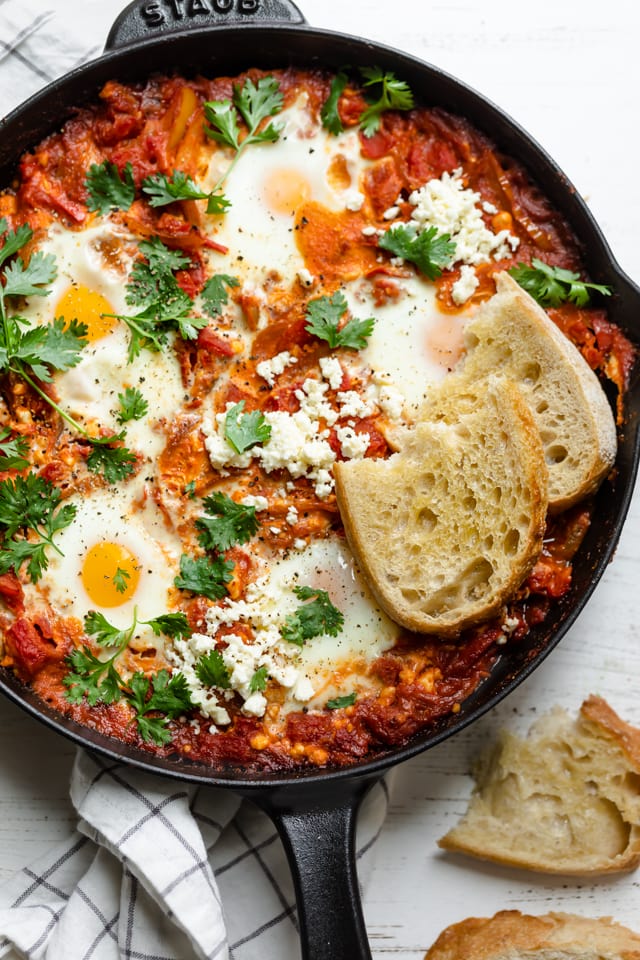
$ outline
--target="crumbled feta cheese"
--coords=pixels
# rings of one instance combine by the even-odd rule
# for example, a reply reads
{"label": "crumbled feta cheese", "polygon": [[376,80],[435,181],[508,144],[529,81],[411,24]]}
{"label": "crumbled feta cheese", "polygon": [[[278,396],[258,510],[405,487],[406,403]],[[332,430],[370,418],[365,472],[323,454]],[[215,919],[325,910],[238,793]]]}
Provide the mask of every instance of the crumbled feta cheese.
{"label": "crumbled feta cheese", "polygon": [[269,505],[269,501],[266,497],[259,495],[247,495],[242,499],[241,503],[246,506],[253,506],[257,513],[268,509]]}
{"label": "crumbled feta cheese", "polygon": [[281,527],[271,526],[269,529],[272,534],[278,536],[281,532]]}
{"label": "crumbled feta cheese", "polygon": [[479,285],[479,280],[472,266],[464,264],[461,268],[459,279],[452,286],[451,293],[454,303],[461,305],[467,301],[473,294]]}
{"label": "crumbled feta cheese", "polygon": [[405,400],[404,397],[398,390],[391,386],[384,385],[380,387],[378,402],[380,409],[392,420],[401,420],[403,417],[403,412]]}
{"label": "crumbled feta cheese", "polygon": [[256,371],[262,378],[266,380],[270,387],[274,386],[276,376],[280,375],[284,371],[286,367],[298,363],[297,358],[291,355],[288,351],[284,351],[269,359],[262,361],[256,365]]}
{"label": "crumbled feta cheese", "polygon": [[399,215],[400,211],[399,206],[395,205],[384,211],[382,215],[384,220],[393,220]]}
{"label": "crumbled feta cheese", "polygon": [[373,236],[378,234],[378,228],[372,225],[362,228],[361,232],[363,236],[368,237]]}
{"label": "crumbled feta cheese", "polygon": [[307,544],[305,539],[298,538],[294,540],[293,545],[294,549],[299,550],[304,550]]}
{"label": "crumbled feta cheese", "polygon": [[221,473],[225,472],[223,468],[227,466],[238,468],[246,468],[251,462],[253,455],[252,449],[238,455],[224,437],[224,427],[227,411],[232,408],[234,404],[228,404],[225,412],[215,416],[217,430],[210,418],[204,418],[201,424],[201,430],[205,437],[205,446],[212,466]]}
{"label": "crumbled feta cheese", "polygon": [[290,505],[285,518],[287,523],[292,526],[298,522],[299,516],[297,508],[293,505]]}
{"label": "crumbled feta cheese", "polygon": [[267,701],[263,694],[259,692],[255,692],[247,698],[242,708],[242,712],[246,714],[258,717],[262,717],[266,711]]}
{"label": "crumbled feta cheese", "polygon": [[[317,495],[322,498],[328,495],[334,486],[329,470],[335,461],[335,454],[327,440],[325,431],[320,432],[319,423],[301,410],[292,414],[277,410],[264,415],[271,428],[271,439],[261,448],[253,448],[264,469],[268,472],[285,468],[293,478],[305,476],[314,482]],[[327,489],[327,475],[330,481]]]}
{"label": "crumbled feta cheese", "polygon": [[301,268],[297,273],[298,279],[303,286],[309,287],[313,285],[315,281],[315,277],[309,270],[305,268]]}
{"label": "crumbled feta cheese", "polygon": [[314,695],[315,691],[310,680],[306,677],[302,677],[297,683],[294,689],[293,694],[296,699],[303,702],[310,700]]}
{"label": "crumbled feta cheese", "polygon": [[361,459],[365,454],[368,448],[370,441],[370,435],[365,432],[359,434],[351,427],[336,427],[336,435],[341,445],[341,452],[345,458],[354,459]]}
{"label": "crumbled feta cheese", "polygon": [[497,207],[496,207],[491,203],[485,200],[482,204],[483,211],[489,215],[495,215],[498,211]]}
{"label": "crumbled feta cheese", "polygon": [[359,191],[354,189],[345,192],[344,196],[345,202],[345,207],[347,210],[356,212],[360,210],[364,204],[365,196]]}
{"label": "crumbled feta cheese", "polygon": [[370,415],[374,412],[371,404],[363,398],[355,391],[345,391],[337,394],[337,401],[340,407],[340,417],[351,417],[360,418]]}
{"label": "crumbled feta cheese", "polygon": [[328,382],[331,389],[338,390],[342,382],[343,376],[342,366],[337,358],[332,356],[320,358],[319,363],[323,378]]}
{"label": "crumbled feta cheese", "polygon": [[509,257],[519,244],[519,238],[504,229],[496,235],[485,226],[480,205],[482,201],[480,194],[469,188],[464,188],[462,181],[462,171],[459,167],[451,173],[443,172],[441,179],[432,179],[410,195],[409,200],[414,206],[410,221],[416,225],[419,231],[435,226],[439,233],[448,233],[456,246],[456,250],[448,266],[461,262],[471,265]]}
{"label": "crumbled feta cheese", "polygon": [[312,419],[324,419],[330,427],[338,418],[338,414],[326,400],[325,396],[330,388],[327,384],[312,378],[308,378],[302,383],[302,388],[295,391],[295,395],[300,403],[300,411]]}

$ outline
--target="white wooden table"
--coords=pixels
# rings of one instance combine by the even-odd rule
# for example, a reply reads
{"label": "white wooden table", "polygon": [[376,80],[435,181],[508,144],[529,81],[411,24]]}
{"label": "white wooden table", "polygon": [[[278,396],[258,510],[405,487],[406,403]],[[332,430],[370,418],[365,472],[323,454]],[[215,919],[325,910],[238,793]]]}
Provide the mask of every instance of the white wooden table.
{"label": "white wooden table", "polygon": [[[429,60],[476,88],[510,113],[546,147],[587,199],[619,262],[636,280],[640,279],[640,187],[637,95],[640,91],[640,57],[637,43],[640,15],[636,0],[540,0],[534,5],[502,0],[298,0],[310,24],[370,37]],[[550,705],[560,702],[575,710],[588,692],[601,693],[628,720],[640,724],[638,621],[640,617],[640,504],[636,496],[617,554],[585,612],[552,656],[504,704],[465,733],[404,765],[396,774],[394,797],[385,831],[378,844],[377,863],[366,901],[366,914],[375,957],[417,960],[444,925],[472,914],[488,915],[504,907],[540,913],[557,908],[592,915],[609,914],[640,929],[640,883],[633,875],[594,882],[551,879],[471,862],[439,853],[434,842],[462,811],[472,782],[467,774],[470,762],[492,731],[507,723],[521,730]],[[66,787],[74,750],[10,704],[0,701],[0,881],[68,834],[75,825]],[[82,6],[74,5],[74,16],[96,43],[100,42],[121,5],[115,0],[87,0]]]}

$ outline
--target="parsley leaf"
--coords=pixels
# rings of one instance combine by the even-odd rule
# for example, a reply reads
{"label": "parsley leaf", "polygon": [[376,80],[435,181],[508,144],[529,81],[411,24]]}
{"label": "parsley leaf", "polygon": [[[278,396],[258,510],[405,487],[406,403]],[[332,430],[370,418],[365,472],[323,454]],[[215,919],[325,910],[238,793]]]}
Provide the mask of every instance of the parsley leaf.
{"label": "parsley leaf", "polygon": [[197,519],[194,523],[200,532],[198,538],[200,544],[206,550],[223,552],[236,544],[246,543],[258,531],[260,524],[256,516],[255,507],[238,503],[224,493],[216,492],[202,501],[207,515]]}
{"label": "parsley leaf", "polygon": [[139,313],[132,315],[112,315],[128,324],[131,334],[127,361],[133,362],[143,348],[158,352],[165,346],[167,331],[176,330],[183,339],[193,339],[208,322],[206,317],[192,317],[193,301],[178,283],[173,273],[190,265],[190,259],[181,252],[169,248],[156,236],[139,244],[139,249],[145,260],[140,259],[134,265],[127,284],[126,303],[142,308]]}
{"label": "parsley leaf", "polygon": [[[161,670],[150,677],[141,672],[137,672],[131,677],[125,694],[129,703],[135,712],[135,718],[140,735],[145,742],[152,741],[159,745],[168,744],[172,738],[170,733],[166,728],[169,719],[174,719],[194,707],[184,674],[179,673],[169,674],[167,670]],[[146,715],[154,711],[165,713],[164,717],[150,717]]]}
{"label": "parsley leaf", "polygon": [[12,431],[8,428],[0,431],[0,471],[17,470],[23,470],[29,467],[29,462],[25,458],[29,450],[29,446],[25,437],[17,434],[13,439],[9,440]]}
{"label": "parsley leaf", "polygon": [[212,600],[222,599],[227,594],[226,583],[230,582],[233,577],[234,564],[221,557],[202,557],[192,558],[183,554],[180,560],[180,573],[174,581],[176,587],[202,595]]}
{"label": "parsley leaf", "polygon": [[190,200],[209,199],[209,194],[200,190],[196,183],[183,171],[174,170],[171,178],[162,173],[151,175],[144,179],[142,183],[142,191],[150,197],[149,204],[153,207],[158,207],[182,200]]}
{"label": "parsley leaf", "polygon": [[211,277],[205,285],[201,293],[204,311],[212,318],[216,318],[221,314],[223,306],[228,303],[229,296],[225,286],[232,287],[239,287],[239,282],[237,278],[226,274],[218,274]]}
{"label": "parsley leaf", "polygon": [[123,393],[118,394],[118,399],[120,406],[120,410],[117,414],[117,421],[122,424],[131,420],[140,420],[148,413],[148,403],[142,394],[138,389],[127,387]]}
{"label": "parsley leaf", "polygon": [[205,686],[226,689],[230,688],[230,672],[226,666],[223,659],[222,653],[216,649],[212,649],[198,660],[195,666],[195,671],[198,678]]}
{"label": "parsley leaf", "polygon": [[92,472],[102,472],[107,482],[112,484],[129,477],[134,471],[137,458],[134,453],[125,446],[111,446],[115,442],[121,441],[124,437],[124,431],[118,434],[103,438],[89,438],[92,446],[92,450],[87,459],[87,468]]}
{"label": "parsley leaf", "polygon": [[296,586],[293,591],[300,600],[307,601],[295,613],[288,615],[281,631],[282,637],[287,641],[303,647],[305,640],[325,634],[336,637],[341,631],[344,624],[344,616],[331,602],[327,592],[322,590],[303,586]]}
{"label": "parsley leaf", "polygon": [[456,245],[451,240],[449,234],[438,235],[436,227],[432,226],[419,233],[413,224],[394,224],[378,241],[378,246],[404,259],[414,263],[422,273],[433,281],[442,274],[442,267],[446,267],[451,263],[456,251]]}
{"label": "parsley leaf", "polygon": [[[51,545],[59,554],[59,549],[53,541],[54,534],[69,525],[75,517],[76,507],[72,504],[61,504],[61,491],[46,480],[30,472],[26,477],[18,477],[0,482],[0,525],[4,538],[0,551],[0,573],[5,573],[12,568],[17,575],[24,561],[28,561],[27,572],[32,582],[37,582],[48,567],[46,548]],[[14,539],[19,532],[25,539]],[[27,533],[31,533],[31,538],[27,540]]]}
{"label": "parsley leaf", "polygon": [[271,435],[271,427],[261,412],[256,410],[249,413],[244,413],[245,401],[243,399],[228,410],[225,420],[225,439],[237,453],[241,454],[256,445],[267,442]]}
{"label": "parsley leaf", "polygon": [[252,677],[249,686],[250,693],[263,692],[266,688],[268,677],[268,671],[266,667],[262,666],[255,671]]}
{"label": "parsley leaf", "polygon": [[94,655],[88,647],[84,646],[82,650],[74,649],[64,662],[72,669],[62,679],[63,684],[67,687],[66,698],[70,703],[79,704],[85,699],[90,706],[95,706],[98,702],[113,703],[121,699],[121,690],[122,678],[115,668],[113,656],[104,662]]}
{"label": "parsley leaf", "polygon": [[105,160],[100,164],[94,164],[90,167],[85,181],[85,185],[88,192],[87,207],[90,211],[96,211],[103,215],[107,214],[113,209],[129,210],[135,197],[135,186],[133,178],[133,169],[131,163],[125,164],[123,176],[115,164]]}
{"label": "parsley leaf", "polygon": [[320,115],[323,126],[333,134],[337,135],[344,131],[344,127],[338,111],[338,105],[339,99],[347,84],[348,78],[346,72],[340,71],[332,78],[329,94],[321,109]]}
{"label": "parsley leaf", "polygon": [[358,697],[355,691],[350,694],[327,700],[326,707],[331,710],[344,708],[353,705]]}
{"label": "parsley leaf", "polygon": [[582,308],[590,303],[590,290],[594,290],[605,296],[611,295],[611,290],[608,286],[581,281],[579,274],[559,267],[553,267],[533,257],[531,266],[521,263],[508,271],[518,284],[536,300],[542,307],[558,307],[561,303],[570,301]]}
{"label": "parsley leaf", "polygon": [[155,635],[158,636],[163,634],[171,638],[187,638],[191,636],[192,632],[187,619],[184,613],[180,612],[172,614],[165,614],[145,622],[152,628]]}
{"label": "parsley leaf", "polygon": [[365,137],[370,137],[380,128],[380,118],[382,113],[388,110],[411,110],[414,104],[413,95],[406,82],[398,80],[392,72],[384,72],[380,67],[360,67],[364,82],[365,88],[371,88],[372,99],[369,106],[360,116],[360,125]]}
{"label": "parsley leaf", "polygon": [[305,330],[319,338],[327,341],[331,348],[344,347],[355,349],[360,349],[364,348],[372,332],[375,323],[375,319],[360,320],[353,318],[339,329],[339,325],[342,318],[347,311],[347,303],[343,294],[339,290],[330,297],[323,296],[315,300],[310,301],[307,305],[306,315],[310,322],[306,325]]}
{"label": "parsley leaf", "polygon": [[127,589],[127,585],[126,581],[131,579],[131,574],[124,569],[118,567],[112,579],[115,588],[118,593],[125,593]]}
{"label": "parsley leaf", "polygon": [[[262,121],[281,111],[283,104],[283,97],[278,83],[271,75],[260,79],[256,86],[251,79],[246,79],[242,87],[234,85],[233,98],[220,101],[209,101],[204,104],[206,122],[204,129],[207,136],[222,145],[230,147],[235,153],[234,159],[215,185],[209,198],[208,213],[224,213],[231,204],[220,192],[222,186],[244,151],[250,144],[272,142],[279,138],[281,128],[272,123],[259,130]],[[239,115],[243,119],[248,129],[242,141],[239,124]]]}

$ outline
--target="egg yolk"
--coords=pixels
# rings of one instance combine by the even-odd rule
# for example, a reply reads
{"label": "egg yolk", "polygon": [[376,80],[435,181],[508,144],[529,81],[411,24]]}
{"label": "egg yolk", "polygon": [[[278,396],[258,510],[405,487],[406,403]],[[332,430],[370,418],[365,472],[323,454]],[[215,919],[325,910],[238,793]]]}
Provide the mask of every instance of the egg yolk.
{"label": "egg yolk", "polygon": [[113,317],[102,315],[115,312],[110,302],[100,294],[81,284],[70,286],[61,297],[56,306],[55,313],[56,317],[61,316],[68,322],[74,319],[87,325],[88,331],[86,335],[89,342],[97,340],[111,332],[117,322]]}
{"label": "egg yolk", "polygon": [[140,566],[135,556],[124,546],[111,542],[102,542],[90,548],[85,557],[81,573],[82,581],[87,594],[92,602],[98,607],[116,607],[128,601],[135,593],[138,585]]}
{"label": "egg yolk", "polygon": [[272,171],[264,180],[264,199],[267,206],[272,212],[284,215],[293,215],[300,205],[311,197],[311,187],[307,179],[298,171],[290,169],[279,169]]}

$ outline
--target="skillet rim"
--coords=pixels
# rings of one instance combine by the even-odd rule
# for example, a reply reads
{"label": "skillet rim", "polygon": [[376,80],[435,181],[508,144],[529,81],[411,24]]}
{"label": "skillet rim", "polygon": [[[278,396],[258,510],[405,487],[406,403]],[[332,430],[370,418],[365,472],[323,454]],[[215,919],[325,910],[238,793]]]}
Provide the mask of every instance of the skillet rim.
{"label": "skillet rim", "polygon": [[[421,88],[434,80],[473,106],[472,112],[444,104],[444,108],[460,113],[495,142],[500,151],[513,155],[542,187],[577,236],[587,268],[596,263],[598,278],[619,286],[608,313],[629,313],[629,322],[615,321],[626,332],[640,341],[640,321],[633,323],[632,308],[640,316],[640,290],[618,264],[595,218],[567,176],[535,138],[492,101],[439,67],[389,46],[347,34],[301,24],[230,23],[162,34],[116,48],[73,70],[36,93],[0,121],[0,181],[6,180],[8,167],[14,168],[23,152],[65,122],[73,112],[73,107],[95,98],[104,81],[115,76],[131,83],[130,71],[147,76],[179,69],[188,76],[194,69],[171,63],[155,70],[140,64],[146,52],[173,47],[194,47],[213,36],[246,40],[248,34],[258,34],[262,47],[273,34],[281,44],[289,36],[333,44],[328,57],[324,50],[308,68],[336,69],[345,59],[337,55],[337,46],[350,46],[360,60],[370,63],[372,58],[405,74],[422,74]],[[605,543],[595,542],[596,560],[582,585],[553,609],[554,616],[544,622],[541,639],[533,629],[524,642],[534,648],[531,656],[500,680],[497,668],[463,704],[455,719],[427,727],[400,747],[392,747],[366,760],[343,767],[257,773],[239,779],[237,769],[228,775],[214,767],[156,756],[79,724],[52,710],[14,675],[0,670],[0,688],[11,700],[51,728],[84,747],[146,771],[201,784],[228,787],[247,794],[264,787],[271,788],[377,776],[390,767],[436,745],[485,714],[519,685],[544,661],[581,614],[613,554],[631,501],[640,453],[638,370],[626,396],[628,406],[623,445],[619,444],[617,462],[625,477],[613,490],[607,480],[596,498],[602,504],[607,486],[615,502],[610,533]],[[19,145],[8,151],[1,144],[8,142],[13,127],[20,131]],[[35,111],[46,131],[36,134],[28,121]],[[592,562],[583,543],[579,556],[585,569]],[[255,64],[254,50],[243,50],[242,58]],[[73,91],[80,80],[84,83],[81,100]],[[125,65],[125,77],[112,68],[112,64]],[[289,62],[299,62],[301,50],[285,59]],[[542,164],[542,170],[533,169],[532,159]],[[223,54],[226,63],[238,54]],[[489,118],[497,124],[497,130],[486,122]],[[419,101],[428,103],[430,98],[418,96]],[[210,69],[217,69],[214,54]]]}

